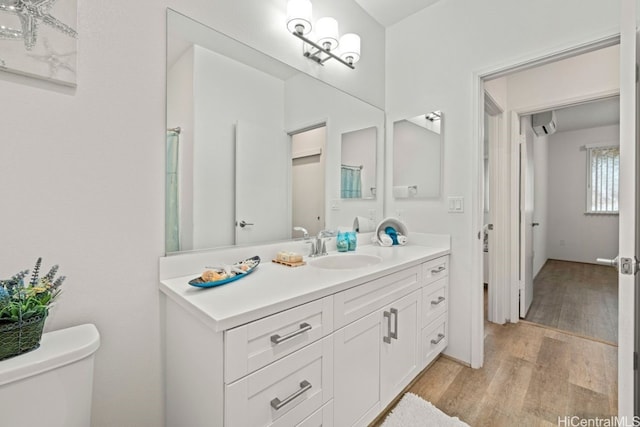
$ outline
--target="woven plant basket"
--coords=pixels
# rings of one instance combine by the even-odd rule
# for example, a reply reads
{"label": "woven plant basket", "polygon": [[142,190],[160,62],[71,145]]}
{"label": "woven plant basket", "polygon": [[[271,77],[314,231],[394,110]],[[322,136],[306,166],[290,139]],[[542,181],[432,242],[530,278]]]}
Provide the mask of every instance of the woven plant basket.
{"label": "woven plant basket", "polygon": [[35,349],[39,347],[44,325],[46,319],[46,315],[42,316],[37,316],[24,321],[5,324],[0,326],[0,360],[6,359]]}

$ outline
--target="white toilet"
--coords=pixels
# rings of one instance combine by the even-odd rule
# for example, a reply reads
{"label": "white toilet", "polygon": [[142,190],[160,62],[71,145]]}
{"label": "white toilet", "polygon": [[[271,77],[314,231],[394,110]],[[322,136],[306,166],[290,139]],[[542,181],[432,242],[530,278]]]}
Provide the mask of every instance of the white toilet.
{"label": "white toilet", "polygon": [[87,324],[43,334],[40,347],[32,351],[0,362],[0,424],[4,426],[29,427],[86,427],[90,426],[92,396],[94,355],[100,344],[100,337],[95,325]]}

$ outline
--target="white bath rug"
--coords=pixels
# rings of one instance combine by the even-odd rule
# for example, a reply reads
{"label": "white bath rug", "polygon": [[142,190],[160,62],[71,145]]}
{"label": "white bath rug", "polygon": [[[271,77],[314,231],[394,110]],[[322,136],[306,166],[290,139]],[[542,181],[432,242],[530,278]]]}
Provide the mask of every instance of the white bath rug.
{"label": "white bath rug", "polygon": [[381,427],[470,427],[456,417],[450,417],[441,411],[429,402],[412,393],[406,393],[387,417]]}

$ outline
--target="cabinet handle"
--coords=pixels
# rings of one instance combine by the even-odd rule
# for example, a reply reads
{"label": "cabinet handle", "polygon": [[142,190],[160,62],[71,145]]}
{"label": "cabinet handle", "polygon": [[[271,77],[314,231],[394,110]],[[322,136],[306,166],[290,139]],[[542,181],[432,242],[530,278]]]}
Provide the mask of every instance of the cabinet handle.
{"label": "cabinet handle", "polygon": [[431,272],[433,274],[437,274],[445,270],[446,269],[445,266],[440,265],[437,269],[432,269]]}
{"label": "cabinet handle", "polygon": [[391,313],[387,311],[384,311],[383,314],[384,317],[387,318],[388,331],[388,335],[383,337],[383,341],[388,344],[392,343],[391,342],[392,335],[391,328]]}
{"label": "cabinet handle", "polygon": [[276,345],[293,338],[303,333],[312,329],[311,325],[305,322],[299,325],[299,329],[283,336],[281,336],[278,334],[272,335],[270,339],[273,344]]}
{"label": "cabinet handle", "polygon": [[441,296],[439,296],[437,300],[432,300],[431,303],[433,305],[438,305],[443,302],[445,301],[445,297]]}
{"label": "cabinet handle", "polygon": [[441,342],[445,337],[445,335],[438,332],[437,339],[432,339],[430,343],[435,345]]}
{"label": "cabinet handle", "polygon": [[300,384],[300,388],[295,392],[287,397],[282,401],[277,397],[271,400],[270,405],[276,410],[280,409],[313,387],[307,380],[303,380]]}
{"label": "cabinet handle", "polygon": [[391,308],[390,311],[394,316],[394,333],[393,331],[392,333],[390,329],[390,338],[396,339],[397,341],[398,337],[398,310],[394,308]]}

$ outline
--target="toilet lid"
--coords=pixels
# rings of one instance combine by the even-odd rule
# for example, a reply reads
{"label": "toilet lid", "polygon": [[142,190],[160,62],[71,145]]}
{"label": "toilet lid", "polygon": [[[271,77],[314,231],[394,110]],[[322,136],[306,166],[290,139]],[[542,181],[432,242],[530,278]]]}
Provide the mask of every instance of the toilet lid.
{"label": "toilet lid", "polygon": [[48,371],[74,362],[92,355],[98,348],[100,344],[100,338],[97,328],[92,324],[86,324],[50,332],[43,334],[39,348],[0,362],[0,386]]}

